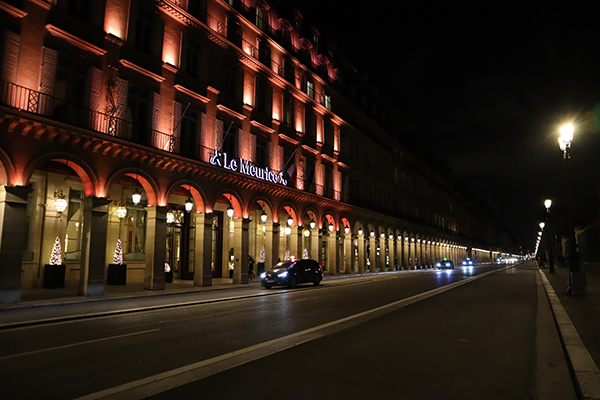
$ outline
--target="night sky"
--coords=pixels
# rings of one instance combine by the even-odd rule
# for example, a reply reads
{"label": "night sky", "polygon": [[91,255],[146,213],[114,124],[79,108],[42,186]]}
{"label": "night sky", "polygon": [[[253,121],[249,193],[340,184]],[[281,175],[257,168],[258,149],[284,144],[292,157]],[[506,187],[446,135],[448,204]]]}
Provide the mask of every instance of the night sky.
{"label": "night sky", "polygon": [[357,70],[379,86],[389,105],[388,118],[396,122],[392,133],[428,163],[450,166],[458,187],[465,185],[470,189],[460,190],[483,208],[487,207],[501,224],[511,232],[525,251],[534,249],[539,223],[544,217],[543,199],[553,198],[557,212],[564,212],[567,202],[565,165],[557,141],[559,127],[566,122],[575,122],[576,130],[572,150],[574,223],[583,227],[599,218],[598,197],[600,135],[596,126],[600,111],[600,22],[589,7],[575,2],[529,4],[504,2],[474,2],[470,4],[451,2],[441,6],[436,2],[309,0],[283,1],[292,4],[303,14],[306,22],[320,30],[323,41],[335,42],[340,52],[355,65]]}

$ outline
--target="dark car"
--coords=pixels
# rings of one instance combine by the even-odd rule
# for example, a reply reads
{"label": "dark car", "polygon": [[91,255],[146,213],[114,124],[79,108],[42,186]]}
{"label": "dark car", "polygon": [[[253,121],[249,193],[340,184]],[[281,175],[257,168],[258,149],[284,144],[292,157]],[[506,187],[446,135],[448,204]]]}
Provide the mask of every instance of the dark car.
{"label": "dark car", "polygon": [[447,259],[445,259],[435,264],[438,269],[454,269],[454,265],[452,261]]}
{"label": "dark car", "polygon": [[302,260],[284,261],[276,264],[271,270],[261,274],[261,285],[268,289],[274,286],[287,286],[291,288],[296,287],[297,284],[310,282],[315,285],[319,285],[323,277],[322,267],[317,261],[309,259],[300,259]]}
{"label": "dark car", "polygon": [[472,259],[470,258],[468,258],[462,262],[462,265],[465,266],[473,266],[474,264]]}

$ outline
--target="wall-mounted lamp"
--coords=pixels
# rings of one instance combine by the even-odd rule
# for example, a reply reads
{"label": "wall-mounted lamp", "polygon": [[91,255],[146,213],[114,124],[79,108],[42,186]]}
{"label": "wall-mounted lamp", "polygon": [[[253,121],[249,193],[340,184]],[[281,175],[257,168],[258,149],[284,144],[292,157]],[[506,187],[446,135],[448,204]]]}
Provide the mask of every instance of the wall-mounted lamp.
{"label": "wall-mounted lamp", "polygon": [[166,220],[167,224],[172,224],[175,220],[175,216],[172,210],[169,210],[166,215]]}
{"label": "wall-mounted lamp", "polygon": [[116,214],[119,219],[123,219],[125,218],[127,214],[127,210],[123,202],[121,201],[120,200],[117,204]]}
{"label": "wall-mounted lamp", "polygon": [[309,237],[311,233],[310,230],[306,229],[303,232],[303,233],[305,237]]}
{"label": "wall-mounted lamp", "polygon": [[331,222],[329,225],[329,231],[332,232],[334,231],[334,226]]}
{"label": "wall-mounted lamp", "polygon": [[363,231],[362,228],[359,228],[358,231],[358,235],[361,236],[363,235]]}
{"label": "wall-mounted lamp", "polygon": [[62,189],[57,190],[59,191],[54,192],[54,206],[56,209],[58,213],[62,214],[66,209],[68,204]]}
{"label": "wall-mounted lamp", "polygon": [[349,227],[345,227],[345,234],[349,234],[350,232],[350,228]]}
{"label": "wall-mounted lamp", "polygon": [[375,233],[372,229],[372,231],[370,231],[370,235],[371,237],[375,237]]}
{"label": "wall-mounted lamp", "polygon": [[288,226],[292,226],[294,221],[292,217],[293,216],[288,216],[287,222]]}

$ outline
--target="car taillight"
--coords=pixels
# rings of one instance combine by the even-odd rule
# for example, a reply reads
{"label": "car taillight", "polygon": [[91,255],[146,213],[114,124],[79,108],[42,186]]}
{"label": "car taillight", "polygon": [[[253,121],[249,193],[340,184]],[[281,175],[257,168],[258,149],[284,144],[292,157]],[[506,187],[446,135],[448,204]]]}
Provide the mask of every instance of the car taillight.
{"label": "car taillight", "polygon": [[319,263],[319,268],[322,269],[322,267]]}

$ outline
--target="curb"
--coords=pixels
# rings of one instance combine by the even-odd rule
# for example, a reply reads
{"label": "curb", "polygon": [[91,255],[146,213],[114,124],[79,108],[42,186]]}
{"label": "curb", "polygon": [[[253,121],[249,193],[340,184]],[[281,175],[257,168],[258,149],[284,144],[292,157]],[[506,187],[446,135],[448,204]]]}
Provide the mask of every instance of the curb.
{"label": "curb", "polygon": [[559,333],[573,377],[575,383],[581,398],[587,400],[600,400],[600,371],[594,361],[580,337],[558,297],[551,284],[541,269],[538,270],[543,282]]}

